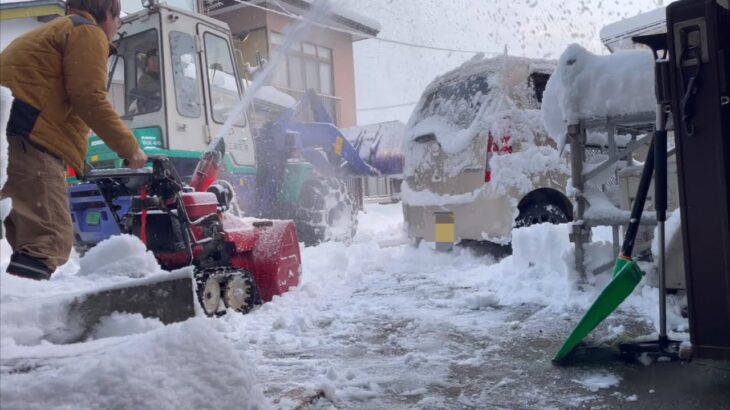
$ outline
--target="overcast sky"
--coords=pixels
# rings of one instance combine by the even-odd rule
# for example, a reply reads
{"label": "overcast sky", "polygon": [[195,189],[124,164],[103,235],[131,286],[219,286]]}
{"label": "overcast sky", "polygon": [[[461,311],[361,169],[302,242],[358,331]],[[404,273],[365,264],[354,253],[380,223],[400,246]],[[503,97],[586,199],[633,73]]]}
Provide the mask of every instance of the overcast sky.
{"label": "overcast sky", "polygon": [[[666,5],[666,0],[490,0],[341,0],[344,6],[378,21],[383,27],[378,37],[444,48],[482,51],[493,54],[503,52],[506,46],[509,54],[521,56],[557,59],[569,44],[578,43],[597,53],[606,53],[597,34],[604,25]],[[358,117],[359,125],[392,120],[407,122],[414,105],[376,110],[371,108],[417,102],[423,89],[434,77],[451,69],[472,57],[474,53],[448,52],[407,47],[375,40],[362,40],[354,44]]]}

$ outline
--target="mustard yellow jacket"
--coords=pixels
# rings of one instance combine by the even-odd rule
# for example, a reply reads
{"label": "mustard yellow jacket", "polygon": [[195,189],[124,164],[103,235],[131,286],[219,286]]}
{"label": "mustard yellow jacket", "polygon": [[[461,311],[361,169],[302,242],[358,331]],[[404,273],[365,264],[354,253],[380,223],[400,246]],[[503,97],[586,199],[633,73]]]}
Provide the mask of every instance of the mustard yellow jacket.
{"label": "mustard yellow jacket", "polygon": [[107,62],[111,47],[106,36],[90,14],[83,12],[56,19],[15,39],[0,54],[0,83],[11,90],[15,98],[7,128],[8,135],[15,135],[28,138],[37,145],[64,160],[77,171],[82,171],[87,150],[87,139],[90,127],[104,142],[122,158],[128,159],[139,149],[135,138],[116,113],[107,98]]}

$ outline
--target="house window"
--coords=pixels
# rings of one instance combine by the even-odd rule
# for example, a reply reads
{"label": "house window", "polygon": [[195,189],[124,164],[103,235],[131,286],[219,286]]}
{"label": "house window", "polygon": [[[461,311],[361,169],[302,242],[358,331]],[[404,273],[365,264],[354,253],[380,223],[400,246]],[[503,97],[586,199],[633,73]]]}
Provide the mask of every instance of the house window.
{"label": "house window", "polygon": [[[332,49],[306,42],[300,42],[293,45],[286,58],[285,63],[278,66],[273,75],[272,79],[273,85],[296,90],[302,90],[313,89],[317,92],[324,95],[334,95],[332,60]],[[271,39],[272,49],[281,46],[284,41],[284,37],[277,33],[271,32]]]}

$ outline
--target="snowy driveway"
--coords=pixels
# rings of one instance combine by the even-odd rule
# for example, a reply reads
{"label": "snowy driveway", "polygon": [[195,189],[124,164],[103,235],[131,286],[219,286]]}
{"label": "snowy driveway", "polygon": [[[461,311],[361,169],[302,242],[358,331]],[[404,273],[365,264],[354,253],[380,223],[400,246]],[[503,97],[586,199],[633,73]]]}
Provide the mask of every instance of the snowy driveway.
{"label": "snowy driveway", "polygon": [[[2,408],[283,408],[315,408],[396,409],[623,407],[628,404],[652,408],[653,397],[679,394],[659,377],[646,379],[645,374],[672,374],[663,362],[646,367],[607,362],[562,368],[551,365],[549,360],[600,289],[601,277],[596,285],[579,292],[563,259],[570,257],[566,226],[542,226],[515,232],[514,255],[499,261],[458,248],[450,254],[436,253],[426,246],[393,245],[403,236],[400,205],[369,205],[360,219],[360,231],[351,247],[332,242],[303,250],[303,283],[297,289],[245,316],[229,314],[218,320],[199,318],[167,327],[154,320],[118,314],[103,323],[88,342],[69,345],[54,345],[39,336],[54,325],[48,312],[31,308],[21,295],[68,288],[76,278],[70,272],[44,285],[26,284],[2,274],[2,328],[0,394]],[[594,343],[651,333],[656,312],[656,288],[641,286],[618,314],[611,318],[591,336]],[[687,327],[674,303],[670,307],[670,326],[682,330]],[[727,370],[714,377],[718,392],[730,379]],[[703,404],[702,394],[693,403]]]}

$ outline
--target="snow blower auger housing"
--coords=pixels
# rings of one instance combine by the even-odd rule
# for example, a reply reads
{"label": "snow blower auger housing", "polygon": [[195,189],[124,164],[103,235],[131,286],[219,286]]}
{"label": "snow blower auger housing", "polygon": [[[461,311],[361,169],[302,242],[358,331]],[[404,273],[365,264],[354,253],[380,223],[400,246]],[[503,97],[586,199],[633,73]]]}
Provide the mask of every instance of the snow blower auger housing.
{"label": "snow blower auger housing", "polygon": [[[152,167],[135,170],[126,168],[89,171],[85,178],[98,189],[84,197],[72,197],[73,217],[88,219],[88,215],[105,215],[112,218],[120,233],[135,235],[143,241],[165,270],[172,270],[193,266],[193,276],[176,273],[142,279],[125,286],[105,290],[80,298],[73,307],[89,327],[102,317],[116,311],[156,317],[165,323],[184,320],[194,315],[196,299],[206,316],[224,315],[226,308],[243,313],[298,284],[301,271],[299,246],[294,223],[290,221],[242,219],[227,212],[232,196],[225,186],[211,184],[204,171],[218,168],[214,151],[200,162],[200,178],[194,178],[189,187],[181,181],[171,161],[166,156],[150,156]],[[80,199],[84,207],[74,207]]]}

